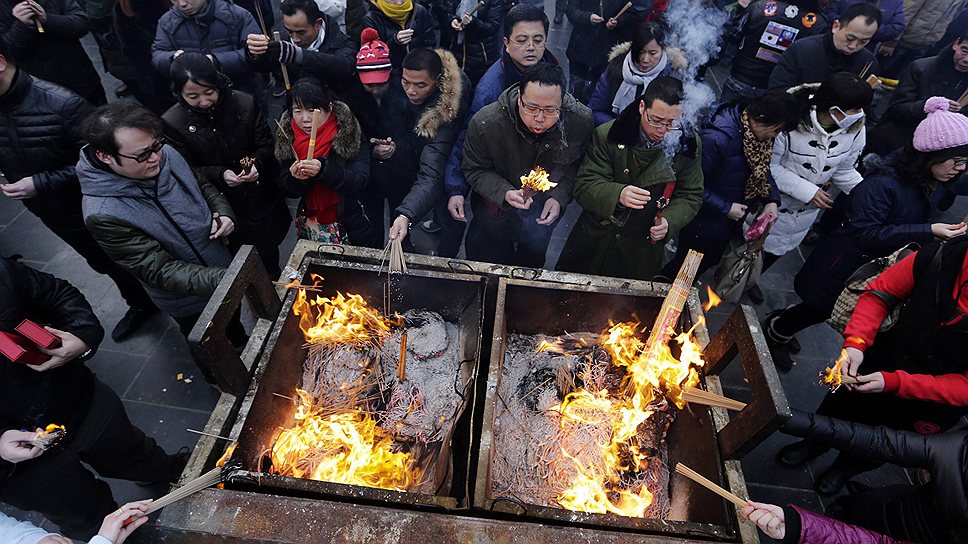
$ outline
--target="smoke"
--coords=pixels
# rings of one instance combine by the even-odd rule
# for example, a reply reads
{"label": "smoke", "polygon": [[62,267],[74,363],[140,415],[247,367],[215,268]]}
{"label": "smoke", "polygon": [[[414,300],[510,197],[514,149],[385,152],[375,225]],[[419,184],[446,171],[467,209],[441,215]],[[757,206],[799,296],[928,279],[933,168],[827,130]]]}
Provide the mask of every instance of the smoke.
{"label": "smoke", "polygon": [[[684,133],[688,135],[699,128],[701,120],[706,110],[718,100],[713,90],[703,82],[695,81],[698,70],[719,52],[722,35],[728,19],[727,13],[712,5],[705,4],[703,0],[672,0],[663,18],[668,30],[668,45],[681,49],[688,60],[688,67],[682,76],[684,89],[682,123]],[[680,138],[668,138],[663,142],[670,157],[679,151]]]}

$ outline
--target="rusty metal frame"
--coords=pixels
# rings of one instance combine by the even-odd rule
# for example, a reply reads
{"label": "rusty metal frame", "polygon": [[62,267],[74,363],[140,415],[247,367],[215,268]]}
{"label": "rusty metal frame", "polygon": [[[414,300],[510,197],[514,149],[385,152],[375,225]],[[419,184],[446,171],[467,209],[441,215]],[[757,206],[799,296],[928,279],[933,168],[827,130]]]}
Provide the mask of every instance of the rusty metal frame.
{"label": "rusty metal frame", "polygon": [[225,334],[226,328],[245,295],[254,315],[264,319],[275,319],[281,308],[281,302],[272,287],[272,283],[256,249],[250,245],[244,245],[230,263],[225,275],[203,310],[200,317],[189,334],[188,341],[192,353],[198,363],[210,367],[220,391],[237,395],[245,391],[250,380],[250,371]]}

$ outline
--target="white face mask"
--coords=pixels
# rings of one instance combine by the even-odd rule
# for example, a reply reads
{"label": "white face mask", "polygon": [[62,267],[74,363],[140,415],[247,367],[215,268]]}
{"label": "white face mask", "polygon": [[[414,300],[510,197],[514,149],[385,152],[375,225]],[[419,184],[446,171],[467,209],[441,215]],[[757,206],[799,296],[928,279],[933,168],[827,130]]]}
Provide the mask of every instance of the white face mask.
{"label": "white face mask", "polygon": [[[850,115],[845,113],[838,107],[835,106],[830,108],[831,116],[839,128],[844,129],[848,128],[865,117],[865,113],[862,111],[856,114]],[[838,119],[832,112],[836,110],[844,118]]]}

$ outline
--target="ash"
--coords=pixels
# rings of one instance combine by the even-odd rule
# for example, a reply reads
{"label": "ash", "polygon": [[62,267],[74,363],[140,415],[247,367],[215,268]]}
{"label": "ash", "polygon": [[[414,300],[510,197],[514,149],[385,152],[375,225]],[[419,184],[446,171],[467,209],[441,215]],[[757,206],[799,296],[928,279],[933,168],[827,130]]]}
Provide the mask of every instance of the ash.
{"label": "ash", "polygon": [[[598,346],[584,347],[574,353],[536,352],[536,347],[546,336],[509,335],[499,388],[494,430],[495,440],[491,463],[491,498],[511,498],[525,503],[560,508],[558,497],[572,485],[577,463],[587,468],[586,473],[601,469],[601,449],[611,441],[612,420],[584,422],[562,417],[556,408],[568,393],[582,387],[591,392],[619,390],[625,370],[611,364],[610,356]],[[665,519],[670,511],[668,453],[665,434],[675,415],[661,396],[651,407],[656,412],[639,427],[635,445],[650,455],[648,469],[624,472],[618,487],[638,492],[644,484],[655,498],[643,517]],[[598,337],[594,334],[581,333],[575,337]],[[574,459],[569,459],[562,452],[563,448]]]}

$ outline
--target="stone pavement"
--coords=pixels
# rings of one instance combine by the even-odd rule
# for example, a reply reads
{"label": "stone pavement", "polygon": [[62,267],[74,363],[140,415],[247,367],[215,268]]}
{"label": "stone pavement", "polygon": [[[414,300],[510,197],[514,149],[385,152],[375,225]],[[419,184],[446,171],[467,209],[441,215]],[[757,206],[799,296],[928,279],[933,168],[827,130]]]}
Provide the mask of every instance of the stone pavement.
{"label": "stone pavement", "polygon": [[[168,317],[158,315],[134,337],[118,345],[107,336],[97,355],[88,364],[98,377],[114,389],[122,399],[131,420],[170,452],[194,445],[198,437],[185,429],[202,429],[219,394],[202,379],[175,324]],[[53,235],[19,203],[0,197],[0,255],[20,254],[27,264],[70,281],[86,295],[108,332],[127,309],[110,279],[92,271],[78,254]],[[813,478],[832,460],[832,453],[797,471],[780,467],[773,461],[776,450],[793,439],[776,433],[742,460],[751,498],[776,504],[793,503],[819,511],[830,501],[818,496],[812,489]],[[798,335],[803,348],[793,371],[780,378],[793,407],[812,411],[826,391],[817,384],[818,373],[833,360],[839,351],[839,336],[825,326],[816,326]],[[804,254],[798,250],[782,258],[764,277],[761,284],[767,300],[756,309],[761,318],[770,310],[796,303],[791,280],[803,262]],[[890,465],[860,477],[859,481],[875,486],[911,481],[907,472]],[[137,487],[134,483],[108,480],[119,502],[163,494],[165,489]],[[554,237],[549,254],[549,264],[555,261],[566,236],[580,209],[572,204]],[[552,27],[550,47],[564,64],[564,49],[570,29],[568,23]],[[749,394],[740,376],[729,372],[725,378],[727,394],[743,401]],[[710,334],[714,333],[733,309],[726,304],[709,312]],[[434,245],[433,237],[415,227],[413,231],[417,246],[428,253]],[[706,77],[711,86],[718,87],[723,71],[715,67]],[[286,257],[294,244],[292,232],[280,252]],[[106,75],[105,82],[110,98],[118,82]],[[43,523],[41,515],[13,512],[20,517]],[[964,217],[963,201],[949,215]],[[89,36],[86,40],[91,57],[98,58]],[[147,526],[138,540],[147,541],[152,529]],[[550,0],[548,13],[554,13]]]}

